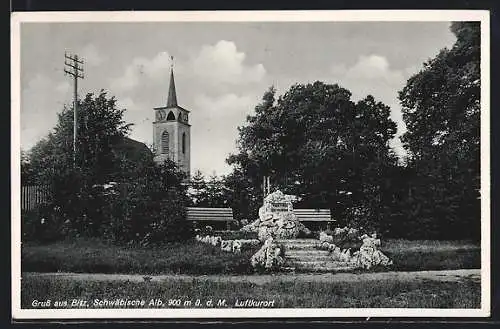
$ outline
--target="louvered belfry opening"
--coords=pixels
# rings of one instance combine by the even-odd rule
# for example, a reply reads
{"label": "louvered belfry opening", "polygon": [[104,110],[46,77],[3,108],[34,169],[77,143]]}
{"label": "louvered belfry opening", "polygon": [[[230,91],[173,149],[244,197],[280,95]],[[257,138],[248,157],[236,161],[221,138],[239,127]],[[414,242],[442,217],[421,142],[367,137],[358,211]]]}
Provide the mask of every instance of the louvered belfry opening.
{"label": "louvered belfry opening", "polygon": [[175,116],[173,112],[171,111],[170,111],[167,117],[167,121],[175,121]]}
{"label": "louvered belfry opening", "polygon": [[186,135],[184,132],[182,135],[182,153],[185,154],[186,148]]}
{"label": "louvered belfry opening", "polygon": [[166,131],[165,130],[162,134],[161,139],[161,153],[164,154],[168,154],[169,152],[169,133]]}

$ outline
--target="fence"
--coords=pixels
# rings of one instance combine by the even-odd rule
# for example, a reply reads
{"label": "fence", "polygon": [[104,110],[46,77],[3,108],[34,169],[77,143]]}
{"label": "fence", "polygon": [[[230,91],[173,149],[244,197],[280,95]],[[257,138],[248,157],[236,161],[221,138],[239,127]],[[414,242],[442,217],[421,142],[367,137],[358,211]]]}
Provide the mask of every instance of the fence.
{"label": "fence", "polygon": [[38,206],[49,202],[52,194],[49,185],[35,185],[31,186],[21,186],[21,211],[28,211],[34,209]]}

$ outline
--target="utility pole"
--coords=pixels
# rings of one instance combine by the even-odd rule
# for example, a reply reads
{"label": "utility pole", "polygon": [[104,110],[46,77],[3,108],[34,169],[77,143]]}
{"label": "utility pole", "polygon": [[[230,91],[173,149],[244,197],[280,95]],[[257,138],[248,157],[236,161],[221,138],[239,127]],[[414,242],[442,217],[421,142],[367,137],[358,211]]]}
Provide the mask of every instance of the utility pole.
{"label": "utility pole", "polygon": [[77,140],[77,93],[78,79],[84,79],[83,70],[83,60],[76,55],[77,54],[73,55],[65,53],[65,65],[64,72],[68,75],[72,76],[74,81],[74,90],[73,109],[74,113],[73,132],[73,166],[76,166]]}

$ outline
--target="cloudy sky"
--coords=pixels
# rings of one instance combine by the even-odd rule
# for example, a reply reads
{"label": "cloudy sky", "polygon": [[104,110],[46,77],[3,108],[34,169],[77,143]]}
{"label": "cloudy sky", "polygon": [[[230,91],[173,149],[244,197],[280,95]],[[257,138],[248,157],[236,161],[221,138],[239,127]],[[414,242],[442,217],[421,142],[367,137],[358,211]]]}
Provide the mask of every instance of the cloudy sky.
{"label": "cloudy sky", "polygon": [[[318,80],[330,83],[338,83],[352,92],[354,101],[371,94],[391,107],[392,117],[398,124],[399,135],[405,131],[396,92],[403,87],[407,79],[421,68],[424,61],[435,56],[441,48],[451,46],[456,39],[449,30],[449,22],[258,22],[252,23],[150,22],[146,23],[23,23],[21,27],[21,145],[23,150],[28,150],[55,126],[58,112],[72,100],[72,87],[70,78],[64,75],[64,51],[76,53],[85,60],[85,79],[79,83],[79,93],[96,92],[103,88],[117,98],[120,107],[126,108],[125,120],[135,124],[130,136],[149,145],[152,141],[153,107],[164,106],[167,98],[170,55],[175,56],[175,77],[179,105],[191,110],[192,157],[191,170],[198,169],[208,175],[213,173],[222,174],[231,171],[225,162],[227,155],[235,150],[238,126],[242,125],[269,86],[275,85],[280,95],[295,83],[306,83]],[[391,145],[400,153],[400,144],[397,138]]]}

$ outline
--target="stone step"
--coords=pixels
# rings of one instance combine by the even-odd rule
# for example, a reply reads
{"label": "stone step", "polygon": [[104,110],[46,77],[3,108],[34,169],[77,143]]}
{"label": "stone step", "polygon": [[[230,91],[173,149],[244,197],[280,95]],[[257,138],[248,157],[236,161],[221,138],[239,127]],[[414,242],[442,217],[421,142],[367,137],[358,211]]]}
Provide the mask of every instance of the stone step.
{"label": "stone step", "polygon": [[333,259],[331,254],[327,253],[318,252],[306,250],[289,250],[283,255],[287,258],[300,259],[304,259],[312,257],[324,257],[324,258],[332,260]]}
{"label": "stone step", "polygon": [[293,266],[282,266],[281,269],[281,271],[286,272],[293,272],[297,269]]}
{"label": "stone step", "polygon": [[310,255],[306,256],[298,255],[285,255],[285,258],[291,261],[312,262],[325,262],[332,261],[332,257],[329,255]]}
{"label": "stone step", "polygon": [[290,250],[306,250],[310,251],[321,250],[316,247],[319,245],[313,244],[287,244],[289,245],[284,245],[284,247],[285,251]]}
{"label": "stone step", "polygon": [[302,248],[298,249],[295,249],[285,250],[285,255],[291,254],[296,255],[301,255],[306,256],[310,254],[324,255],[328,255],[331,253],[329,252],[330,251],[313,248],[307,249],[309,248]]}
{"label": "stone step", "polygon": [[305,239],[278,239],[274,240],[274,242],[284,244],[298,244],[305,243],[303,244],[314,243],[320,243],[320,241],[316,239],[310,239],[312,238],[307,239],[307,238]]}

